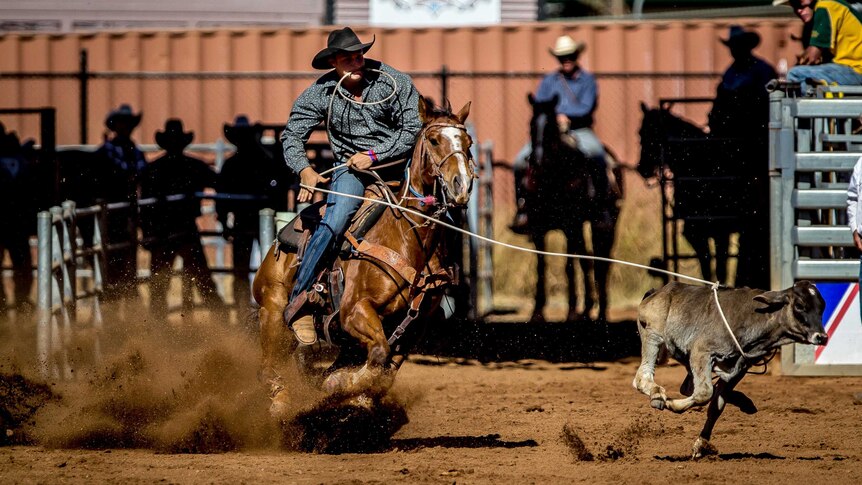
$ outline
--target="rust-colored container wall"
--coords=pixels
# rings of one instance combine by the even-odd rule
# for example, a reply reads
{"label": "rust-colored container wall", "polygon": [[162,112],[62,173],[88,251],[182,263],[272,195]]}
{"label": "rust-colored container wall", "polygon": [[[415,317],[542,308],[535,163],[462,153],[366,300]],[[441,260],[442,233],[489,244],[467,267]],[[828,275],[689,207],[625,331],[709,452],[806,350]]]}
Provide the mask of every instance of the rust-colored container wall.
{"label": "rust-colored container wall", "polygon": [[[662,97],[713,96],[719,75],[732,61],[727,48],[719,42],[733,22],[759,32],[763,40],[755,53],[775,65],[783,60],[791,65],[799,46],[789,37],[801,27],[796,19],[711,20],[703,21],[596,23],[538,23],[475,28],[433,29],[394,29],[356,28],[361,39],[377,38],[368,55],[414,74],[419,90],[439,100],[440,81],[430,74],[445,65],[456,74],[449,80],[448,96],[456,110],[469,99],[474,103],[471,115],[480,141],[494,141],[496,158],[509,162],[528,138],[529,107],[525,95],[536,88],[540,74],[556,69],[556,61],[547,51],[558,35],[568,34],[589,44],[581,62],[584,67],[598,74],[600,99],[596,120],[596,133],[625,160],[634,162],[638,153],[639,102],[654,104]],[[27,72],[75,72],[81,48],[88,50],[90,71],[115,75],[90,80],[88,118],[90,143],[101,142],[104,114],[122,102],[144,112],[143,122],[134,135],[139,142],[153,143],[153,135],[167,117],[180,117],[196,135],[196,142],[212,142],[221,136],[222,125],[240,113],[269,124],[286,121],[292,101],[319,73],[310,69],[310,58],[324,46],[329,29],[302,29],[294,30],[242,30],[102,33],[89,35],[0,35],[0,73]],[[77,79],[13,79],[0,77],[0,108],[56,106],[59,144],[79,143],[79,85]],[[3,116],[1,121],[24,137],[37,137],[39,124],[34,118]],[[176,77],[176,73],[192,72],[245,73],[305,73],[294,77],[239,76]],[[680,110],[695,121],[704,122],[708,104]],[[174,73],[174,76],[118,76],[130,72]],[[654,76],[658,73],[690,76]]]}

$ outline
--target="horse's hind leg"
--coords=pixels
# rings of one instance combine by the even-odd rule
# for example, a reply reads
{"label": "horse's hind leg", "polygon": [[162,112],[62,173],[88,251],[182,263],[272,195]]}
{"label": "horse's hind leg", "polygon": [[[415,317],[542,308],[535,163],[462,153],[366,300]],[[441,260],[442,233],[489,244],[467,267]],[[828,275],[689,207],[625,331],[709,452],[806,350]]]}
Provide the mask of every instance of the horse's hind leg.
{"label": "horse's hind leg", "polygon": [[275,416],[282,416],[287,411],[289,394],[285,390],[285,384],[280,374],[279,370],[296,348],[297,343],[295,338],[287,332],[283,319],[283,310],[288,300],[289,288],[284,281],[290,281],[288,273],[293,255],[280,254],[281,258],[277,261],[274,251],[278,251],[274,246],[264,259],[255,277],[254,284],[254,298],[260,306],[258,313],[259,320],[262,357],[259,373],[259,379],[270,386],[270,393],[273,401],[269,411]]}
{"label": "horse's hind leg", "polygon": [[[533,312],[530,321],[534,323],[544,321],[543,311],[546,304],[546,289],[545,284],[546,268],[545,259],[543,254],[537,254],[537,263],[536,267],[537,277]],[[532,238],[536,250],[540,252],[545,251],[545,233],[533,233]]]}
{"label": "horse's hind leg", "polygon": [[[597,289],[599,308],[598,319],[605,322],[607,318],[608,300],[608,285],[607,285],[610,263],[606,261],[596,260],[593,265],[596,289]],[[609,228],[604,228],[597,224],[591,224],[592,231],[591,235],[594,255],[603,258],[609,258],[614,240],[614,225]]]}
{"label": "horse's hind leg", "polygon": [[716,278],[719,283],[727,284],[727,265],[729,257],[730,232],[721,231],[713,236],[715,247],[716,273]]}
{"label": "horse's hind leg", "polygon": [[701,269],[703,279],[710,281],[715,281],[713,272],[711,268],[711,259],[708,236],[703,227],[697,222],[685,221],[683,234],[691,245],[699,262]]}
{"label": "horse's hind leg", "polygon": [[[571,258],[567,258],[566,271],[569,299],[568,321],[576,321],[584,317],[588,319],[594,302],[593,297],[594,287],[592,278],[593,266],[591,260]],[[567,242],[567,254],[586,255],[586,245],[582,230],[583,222],[576,224],[574,228],[567,229],[565,233]],[[584,310],[582,314],[578,310],[578,289],[576,283],[575,264],[578,264],[582,271],[584,286]]]}

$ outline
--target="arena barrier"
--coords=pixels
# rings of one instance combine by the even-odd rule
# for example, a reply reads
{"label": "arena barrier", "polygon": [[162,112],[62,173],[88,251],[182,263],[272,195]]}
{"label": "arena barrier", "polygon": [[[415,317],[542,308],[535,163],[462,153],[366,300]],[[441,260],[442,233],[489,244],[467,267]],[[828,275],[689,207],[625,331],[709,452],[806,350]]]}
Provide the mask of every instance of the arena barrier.
{"label": "arena barrier", "polygon": [[862,153],[862,136],[852,133],[862,114],[862,87],[820,87],[813,98],[790,97],[782,90],[773,91],[770,96],[770,195],[771,289],[785,288],[802,279],[814,280],[826,301],[824,324],[830,338],[827,346],[821,347],[791,344],[782,348],[782,373],[790,375],[862,375],[862,323],[858,294],[859,260],[855,256],[851,231],[846,223],[847,191],[849,176]]}
{"label": "arena barrier", "polygon": [[[127,248],[130,242],[110,243],[107,239],[107,213],[116,210],[127,210],[131,204],[126,202],[101,204],[79,209],[73,201],[65,201],[62,205],[37,214],[37,360],[40,372],[45,378],[71,379],[74,373],[68,357],[74,331],[85,331],[91,334],[92,358],[96,363],[102,360],[102,348],[100,334],[103,327],[102,309],[107,255],[113,250]],[[259,248],[268,248],[275,238],[275,211],[263,208],[260,212]],[[186,199],[184,195],[168,196],[164,202],[146,198],[138,201],[138,207],[161,203],[170,204]],[[92,220],[92,235],[86,243],[78,228],[81,220]],[[83,301],[88,302],[88,321],[79,321],[79,304]],[[211,194],[195,194],[196,198],[216,198]],[[213,268],[212,270],[229,271],[229,268]],[[241,197],[233,194],[221,194],[225,196]],[[142,241],[134,240],[132,244],[138,245]]]}
{"label": "arena barrier", "polygon": [[[102,291],[102,277],[104,273],[105,253],[102,237],[106,207],[96,206],[77,210],[73,201],[65,201],[61,207],[54,207],[37,215],[38,254],[37,260],[37,360],[42,377],[71,379],[72,369],[69,362],[68,350],[72,337],[72,327],[77,324],[77,307],[79,299],[92,298],[92,309],[90,323],[94,336],[93,345],[94,359],[101,360],[100,330],[103,324],[99,297]],[[94,229],[91,247],[79,247],[76,226],[78,218],[92,218]],[[89,284],[86,289],[79,291],[78,264],[90,266]]]}

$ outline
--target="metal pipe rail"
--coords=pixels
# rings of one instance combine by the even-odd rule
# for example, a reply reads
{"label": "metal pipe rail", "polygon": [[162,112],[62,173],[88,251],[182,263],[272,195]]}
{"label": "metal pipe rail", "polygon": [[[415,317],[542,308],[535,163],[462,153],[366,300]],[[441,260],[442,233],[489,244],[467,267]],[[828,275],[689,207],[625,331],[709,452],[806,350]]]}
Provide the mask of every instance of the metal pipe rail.
{"label": "metal pipe rail", "polygon": [[[68,347],[71,341],[73,325],[77,323],[77,301],[84,298],[92,298],[93,304],[91,318],[94,340],[93,353],[97,361],[101,359],[101,348],[100,333],[103,324],[100,303],[105,260],[102,239],[103,221],[94,224],[93,245],[86,251],[79,251],[77,245],[77,219],[75,203],[67,200],[61,207],[54,207],[37,215],[38,254],[37,259],[37,360],[40,372],[43,377],[71,379],[73,373],[68,356]],[[79,261],[92,267],[91,285],[89,289],[79,291],[77,268]],[[92,217],[99,220],[104,213],[104,208],[96,207],[82,212],[81,217]]]}
{"label": "metal pipe rail", "polygon": [[[859,261],[845,253],[845,248],[853,247],[852,233],[845,221],[847,202],[847,180],[862,152],[854,143],[862,138],[851,134],[853,124],[862,114],[862,99],[850,97],[814,98],[793,98],[780,91],[772,91],[770,95],[770,129],[769,173],[770,179],[771,289],[786,288],[798,280],[807,279],[817,282],[855,282],[859,274]],[[782,348],[782,373],[790,375],[862,375],[862,363],[823,363],[817,360],[814,347],[790,344]],[[841,87],[823,89],[817,88],[821,96],[826,92],[850,94],[854,90]],[[830,337],[836,327],[829,327]],[[851,362],[845,357],[838,362]]]}
{"label": "metal pipe rail", "polygon": [[[107,244],[103,238],[107,222],[106,214],[112,210],[127,208],[132,204],[125,202],[78,208],[73,201],[65,201],[60,208],[56,206],[37,214],[38,254],[37,261],[37,360],[40,373],[44,378],[71,379],[75,373],[70,363],[68,350],[72,340],[73,328],[78,328],[78,302],[86,299],[92,302],[89,321],[93,342],[93,360],[98,363],[102,358],[101,332],[103,327],[102,305],[103,279],[106,268],[106,253],[115,248],[128,247],[129,243],[119,244]],[[260,215],[259,245],[263,253],[275,239],[275,212],[271,209],[262,209]],[[78,221],[89,217],[94,220],[91,246],[78,246]],[[185,199],[185,194],[167,197],[173,202]],[[140,205],[150,205],[160,202],[154,199],[142,200]],[[88,268],[79,271],[79,266]]]}

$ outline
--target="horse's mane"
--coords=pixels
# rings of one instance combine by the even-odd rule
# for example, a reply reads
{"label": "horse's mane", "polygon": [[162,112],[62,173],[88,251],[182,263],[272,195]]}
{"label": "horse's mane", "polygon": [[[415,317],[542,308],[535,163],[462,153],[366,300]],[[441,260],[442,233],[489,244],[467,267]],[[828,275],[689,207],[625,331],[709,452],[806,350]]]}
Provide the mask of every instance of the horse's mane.
{"label": "horse's mane", "polygon": [[425,97],[426,100],[430,101],[432,107],[431,111],[426,113],[430,118],[449,117],[451,118],[454,114],[452,110],[451,104],[449,100],[445,100],[445,105],[439,107],[431,98]]}
{"label": "horse's mane", "polygon": [[[691,136],[704,136],[704,130],[693,122],[665,108],[657,107],[649,110],[655,117],[652,121],[657,123],[661,122],[666,132]],[[646,115],[643,121],[647,121]]]}

